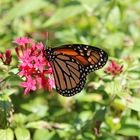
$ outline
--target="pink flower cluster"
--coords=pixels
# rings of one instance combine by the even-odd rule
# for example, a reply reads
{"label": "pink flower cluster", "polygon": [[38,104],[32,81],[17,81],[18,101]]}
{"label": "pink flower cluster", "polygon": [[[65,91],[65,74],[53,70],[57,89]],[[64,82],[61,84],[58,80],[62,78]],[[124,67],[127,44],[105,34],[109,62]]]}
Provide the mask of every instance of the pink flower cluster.
{"label": "pink flower cluster", "polygon": [[123,65],[120,65],[115,62],[117,61],[112,60],[108,67],[105,69],[105,72],[114,76],[118,75],[118,74],[122,73],[123,69]]}
{"label": "pink flower cluster", "polygon": [[14,43],[18,44],[19,46],[15,48],[17,54],[20,61],[20,65],[18,66],[20,70],[19,74],[17,75],[24,77],[25,77],[25,82],[23,82],[22,81],[21,86],[25,88],[24,94],[26,94],[30,92],[30,90],[36,91],[35,90],[37,89],[44,88],[44,90],[46,90],[51,91],[54,86],[54,81],[52,77],[52,68],[51,68],[49,63],[45,58],[43,53],[44,51],[44,47],[42,43],[33,43],[35,42],[31,39],[26,37],[24,38],[19,38],[14,41]]}
{"label": "pink flower cluster", "polygon": [[10,64],[12,60],[11,50],[9,50],[7,49],[5,53],[6,54],[0,53],[0,59],[2,60],[3,64],[7,65],[11,65]]}

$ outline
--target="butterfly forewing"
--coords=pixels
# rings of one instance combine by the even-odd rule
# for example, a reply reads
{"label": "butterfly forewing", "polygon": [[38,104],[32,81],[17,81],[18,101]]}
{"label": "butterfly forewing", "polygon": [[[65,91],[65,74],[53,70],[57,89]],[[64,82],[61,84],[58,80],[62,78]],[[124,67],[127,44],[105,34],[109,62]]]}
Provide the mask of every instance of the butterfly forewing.
{"label": "butterfly forewing", "polygon": [[54,49],[60,53],[63,53],[64,55],[68,55],[75,59],[77,62],[78,60],[80,64],[84,66],[85,70],[86,73],[87,71],[87,73],[92,71],[97,70],[101,68],[106,64],[108,57],[107,53],[103,50],[99,48],[87,45],[79,44],[66,44],[68,45],[63,45],[57,48]]}
{"label": "butterfly forewing", "polygon": [[81,91],[84,86],[86,79],[86,75],[90,72],[101,68],[106,64],[108,57],[107,53],[101,49],[96,47],[80,44],[68,44],[55,48],[50,48],[46,49],[46,57],[47,59],[50,63],[53,69],[53,73],[55,81],[56,87],[57,92],[64,96],[72,96],[77,93]]}

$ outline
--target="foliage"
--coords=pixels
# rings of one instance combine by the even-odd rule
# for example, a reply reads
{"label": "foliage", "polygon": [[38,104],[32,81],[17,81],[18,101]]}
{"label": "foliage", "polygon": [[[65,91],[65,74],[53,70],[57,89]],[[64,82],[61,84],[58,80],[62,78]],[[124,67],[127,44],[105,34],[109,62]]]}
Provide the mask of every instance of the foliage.
{"label": "foliage", "polygon": [[[58,0],[29,0],[0,0],[0,51],[5,53],[6,49],[10,49],[12,52],[12,62],[8,65],[4,65],[0,60],[0,140],[11,140],[15,139],[20,140],[27,140],[31,139],[36,140],[57,140],[61,139],[70,140],[123,140],[140,139],[140,64],[140,38],[140,1],[136,0],[83,0]],[[107,51],[109,56],[109,59],[114,61],[120,66],[122,71],[118,74],[114,76],[108,73],[105,73],[105,68],[90,74],[87,79],[87,84],[80,94],[69,98],[63,97],[54,92],[52,93],[45,92],[42,90],[38,90],[27,95],[22,94],[24,91],[20,84],[23,80],[17,76],[18,70],[17,66],[18,62],[17,56],[15,50],[15,46],[12,42],[14,39],[22,36],[30,36],[37,41],[41,41],[45,44],[54,46],[71,43],[81,43],[88,44],[100,47]],[[48,40],[46,40],[45,32],[49,32]],[[106,66],[110,65],[110,61]]]}

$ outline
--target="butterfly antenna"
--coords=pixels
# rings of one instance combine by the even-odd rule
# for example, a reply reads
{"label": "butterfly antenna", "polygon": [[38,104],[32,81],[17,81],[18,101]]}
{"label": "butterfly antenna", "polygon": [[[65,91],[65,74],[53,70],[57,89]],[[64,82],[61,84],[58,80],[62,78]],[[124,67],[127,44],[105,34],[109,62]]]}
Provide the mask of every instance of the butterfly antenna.
{"label": "butterfly antenna", "polygon": [[45,44],[45,48],[48,48],[49,40],[49,32],[46,32],[46,39]]}

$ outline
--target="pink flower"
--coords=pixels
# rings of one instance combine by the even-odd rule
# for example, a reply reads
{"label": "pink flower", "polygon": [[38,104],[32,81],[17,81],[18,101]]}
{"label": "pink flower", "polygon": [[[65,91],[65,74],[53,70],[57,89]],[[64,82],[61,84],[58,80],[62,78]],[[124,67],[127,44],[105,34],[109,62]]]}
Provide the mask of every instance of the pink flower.
{"label": "pink flower", "polygon": [[23,82],[22,81],[21,86],[26,88],[24,92],[24,94],[26,94],[31,90],[35,91],[36,89],[36,80],[35,80],[30,77],[28,77],[26,81],[27,82]]}
{"label": "pink flower", "polygon": [[20,61],[19,67],[20,71],[18,75],[26,78],[25,82],[23,82],[22,81],[21,86],[25,88],[25,89],[24,93],[26,94],[30,92],[30,90],[36,91],[34,90],[42,88],[45,90],[51,91],[55,84],[54,85],[54,81],[52,77],[52,68],[51,68],[49,63],[44,56],[43,51],[44,51],[44,47],[42,43],[34,43],[32,39],[28,38],[20,38],[13,42],[15,42],[20,46],[15,48],[17,55]]}
{"label": "pink flower", "polygon": [[25,37],[23,38],[21,37],[16,39],[12,42],[20,45],[23,45],[28,44],[33,42],[33,40],[29,38]]}
{"label": "pink flower", "polygon": [[0,58],[5,65],[10,65],[10,64],[12,60],[11,50],[9,50],[7,49],[5,53],[6,54],[0,53]]}
{"label": "pink flower", "polygon": [[54,80],[51,78],[46,79],[49,80],[46,82],[50,83],[48,85],[48,91],[52,91],[50,90],[54,87],[52,86],[55,85]]}
{"label": "pink flower", "polygon": [[112,60],[108,67],[105,69],[105,72],[111,75],[115,76],[119,74],[123,71],[123,65],[121,65],[117,64],[114,60]]}

